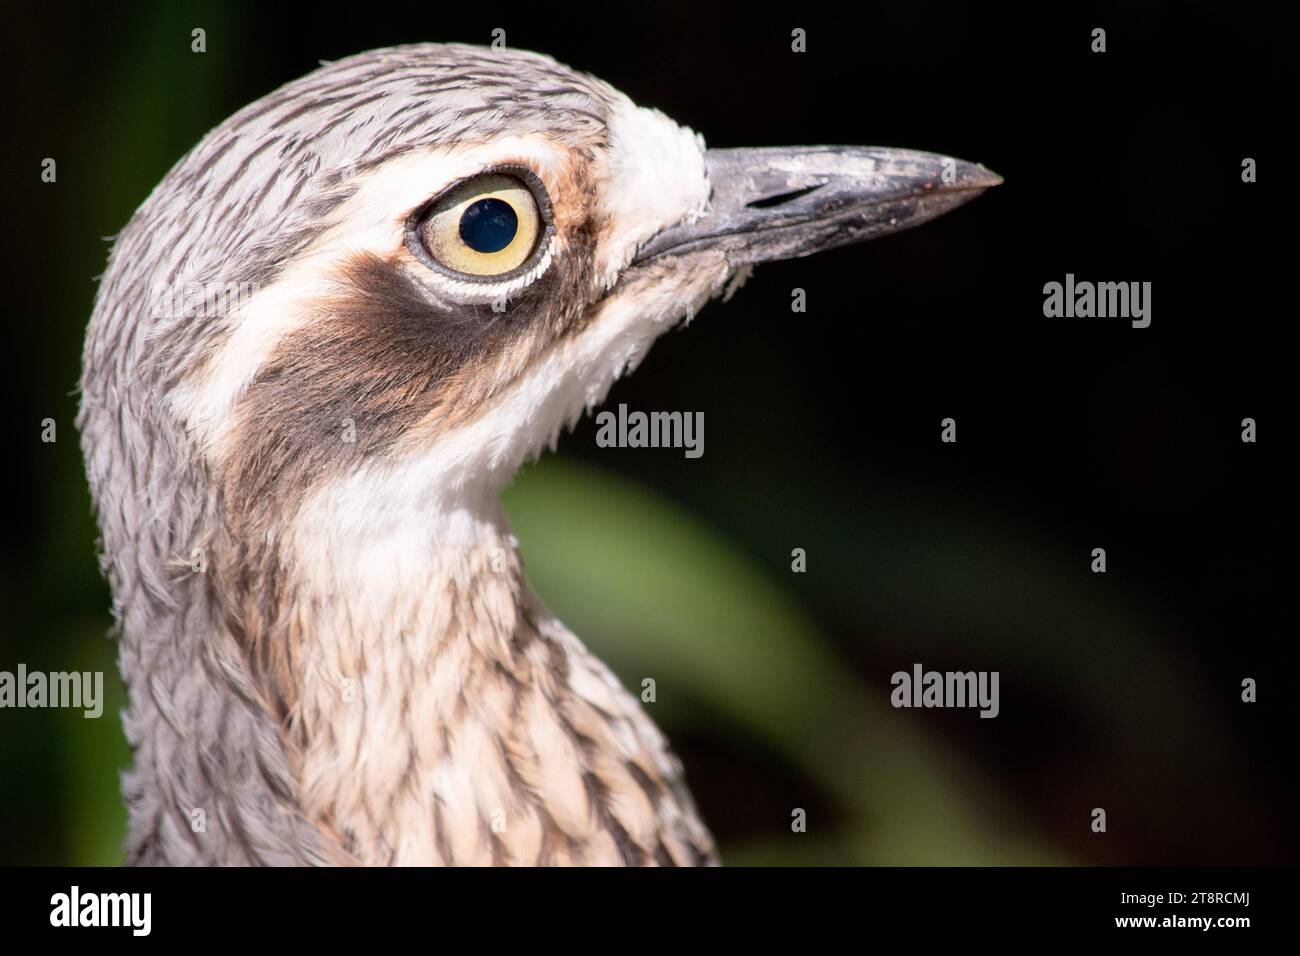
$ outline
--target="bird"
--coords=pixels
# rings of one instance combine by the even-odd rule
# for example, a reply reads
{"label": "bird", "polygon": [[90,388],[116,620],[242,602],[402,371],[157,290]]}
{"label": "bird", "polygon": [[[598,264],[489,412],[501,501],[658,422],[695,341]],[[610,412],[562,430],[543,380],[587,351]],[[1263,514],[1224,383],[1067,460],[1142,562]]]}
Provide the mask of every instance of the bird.
{"label": "bird", "polygon": [[659,336],[735,290],[754,266],[895,233],[956,208],[1002,180],[981,165],[921,151],[873,147],[707,148],[702,137],[601,81],[536,52],[420,42],[330,61],[234,113],[179,159],[114,238],[85,336],[78,421],[127,699],[121,720],[134,757],[121,782],[128,817],[125,862],[148,865],[714,865],[719,851],[686,786],[682,764],[638,700],[532,592],[499,494],[514,474],[595,407]]}

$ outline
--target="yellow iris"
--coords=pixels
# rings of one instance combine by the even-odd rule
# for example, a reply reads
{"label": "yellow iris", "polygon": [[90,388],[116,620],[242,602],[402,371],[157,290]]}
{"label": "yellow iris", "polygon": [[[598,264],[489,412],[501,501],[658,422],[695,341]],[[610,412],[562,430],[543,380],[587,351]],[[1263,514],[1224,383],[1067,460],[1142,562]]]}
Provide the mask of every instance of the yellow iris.
{"label": "yellow iris", "polygon": [[534,249],[541,230],[541,217],[531,190],[516,177],[499,174],[487,174],[473,179],[452,190],[433,207],[422,228],[423,242],[430,255],[443,266],[454,271],[479,276],[493,276],[508,273],[525,263]]}

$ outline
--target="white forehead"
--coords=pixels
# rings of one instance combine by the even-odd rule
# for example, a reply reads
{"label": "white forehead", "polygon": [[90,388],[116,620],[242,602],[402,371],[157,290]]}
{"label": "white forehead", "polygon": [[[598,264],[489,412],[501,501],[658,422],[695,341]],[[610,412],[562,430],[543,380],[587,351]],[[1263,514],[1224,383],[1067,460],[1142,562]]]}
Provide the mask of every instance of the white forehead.
{"label": "white forehead", "polygon": [[660,230],[684,219],[693,220],[704,213],[710,194],[703,138],[655,110],[637,107],[626,99],[611,110],[608,121],[610,148],[607,153],[608,181],[600,202],[602,211],[614,228],[602,254],[609,272],[602,276],[606,286],[611,286],[637,249]]}

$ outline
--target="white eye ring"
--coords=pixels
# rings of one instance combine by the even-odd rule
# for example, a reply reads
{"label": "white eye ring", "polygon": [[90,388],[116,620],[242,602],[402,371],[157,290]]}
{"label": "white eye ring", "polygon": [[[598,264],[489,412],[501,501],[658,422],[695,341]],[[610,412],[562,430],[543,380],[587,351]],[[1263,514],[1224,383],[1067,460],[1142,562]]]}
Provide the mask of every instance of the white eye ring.
{"label": "white eye ring", "polygon": [[535,261],[526,272],[520,273],[505,281],[483,281],[474,277],[459,278],[448,270],[436,269],[439,274],[436,281],[437,291],[455,302],[470,305],[495,303],[510,299],[542,277],[551,264],[554,242],[552,238],[545,241],[545,247],[539,246],[540,257],[534,254]]}

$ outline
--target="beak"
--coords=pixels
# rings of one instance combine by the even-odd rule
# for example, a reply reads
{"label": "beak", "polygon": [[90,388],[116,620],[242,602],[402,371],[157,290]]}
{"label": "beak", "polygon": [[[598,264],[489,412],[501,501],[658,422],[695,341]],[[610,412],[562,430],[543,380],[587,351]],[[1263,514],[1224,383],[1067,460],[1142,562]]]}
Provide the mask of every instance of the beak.
{"label": "beak", "polygon": [[635,262],[706,249],[722,249],[733,266],[806,256],[816,252],[891,234],[926,222],[966,202],[1003,180],[982,166],[931,153],[885,148],[823,146],[786,148],[708,149],[705,156],[713,193],[706,213],[693,221],[678,223],[658,233],[638,252]]}

